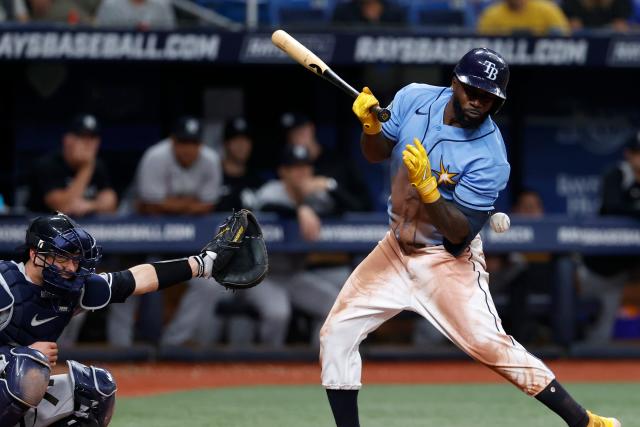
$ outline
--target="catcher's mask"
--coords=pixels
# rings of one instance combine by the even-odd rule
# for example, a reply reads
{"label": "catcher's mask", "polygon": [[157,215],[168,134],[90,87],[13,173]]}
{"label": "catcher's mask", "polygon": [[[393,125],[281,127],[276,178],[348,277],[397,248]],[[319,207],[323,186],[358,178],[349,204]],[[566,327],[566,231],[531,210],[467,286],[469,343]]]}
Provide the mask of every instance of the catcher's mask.
{"label": "catcher's mask", "polygon": [[[86,231],[64,214],[58,214],[49,216],[41,216],[34,219],[30,224],[26,233],[26,243],[27,249],[34,249],[36,253],[34,264],[43,268],[43,287],[46,292],[65,299],[79,297],[85,282],[85,278],[95,272],[96,265],[101,257],[101,247],[97,246],[95,239]],[[75,270],[58,267],[72,262]]]}

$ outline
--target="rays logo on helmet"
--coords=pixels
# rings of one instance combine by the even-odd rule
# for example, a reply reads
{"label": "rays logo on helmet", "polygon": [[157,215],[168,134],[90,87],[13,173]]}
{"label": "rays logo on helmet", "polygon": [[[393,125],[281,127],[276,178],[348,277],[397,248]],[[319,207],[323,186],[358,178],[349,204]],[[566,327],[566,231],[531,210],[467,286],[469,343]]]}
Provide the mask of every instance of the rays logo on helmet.
{"label": "rays logo on helmet", "polygon": [[485,67],[484,71],[487,76],[488,79],[492,80],[496,80],[498,72],[498,70],[495,63],[494,63],[490,61],[486,60],[481,64],[485,66]]}

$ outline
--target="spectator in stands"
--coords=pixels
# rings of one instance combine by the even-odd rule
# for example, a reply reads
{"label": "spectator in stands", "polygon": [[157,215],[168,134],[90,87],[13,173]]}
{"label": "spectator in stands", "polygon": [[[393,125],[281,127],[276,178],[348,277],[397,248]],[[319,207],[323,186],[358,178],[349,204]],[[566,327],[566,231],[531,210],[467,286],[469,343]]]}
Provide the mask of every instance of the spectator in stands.
{"label": "spectator in stands", "polygon": [[62,150],[48,155],[38,160],[35,164],[30,175],[28,209],[33,212],[61,212],[74,216],[83,216],[98,213],[114,213],[117,207],[117,196],[111,185],[107,169],[97,156],[100,143],[100,129],[98,121],[93,115],[84,113],[74,117],[68,130],[64,135],[62,141]]}
{"label": "spectator in stands", "polygon": [[[330,216],[342,211],[341,202],[325,184],[327,178],[315,175],[313,163],[314,158],[312,152],[304,145],[286,144],[278,171],[279,179],[269,181],[256,192],[256,208],[260,211],[277,212],[282,218],[294,218],[298,219],[300,236],[305,240],[314,241],[319,240],[323,216]],[[305,255],[295,256],[280,254],[270,254],[270,274],[256,291],[263,293],[264,297],[254,294],[252,302],[270,299],[270,294],[266,294],[267,287],[285,292],[286,299],[281,302],[288,304],[279,308],[278,312],[289,314],[292,306],[312,319],[309,334],[313,345],[318,346],[318,335],[321,324],[331,308],[340,289],[350,272],[349,268],[320,268],[308,269],[308,259]],[[286,329],[281,329],[276,336],[266,337],[272,344],[283,344],[286,337]],[[275,308],[271,303],[271,310]]]}
{"label": "spectator in stands", "polygon": [[531,34],[536,36],[551,35],[565,35],[569,33],[570,29],[569,23],[561,8],[553,0],[502,0],[484,9],[478,21],[478,33],[485,35]]}
{"label": "spectator in stands", "polygon": [[307,116],[301,113],[293,112],[282,114],[281,123],[285,133],[285,140],[286,144],[305,147],[311,156],[316,176],[315,182],[324,190],[329,190],[333,199],[337,200],[335,214],[351,211],[370,211],[373,204],[368,190],[358,169],[351,160],[347,150],[343,146],[341,152],[330,150],[319,143],[317,136],[315,123]]}
{"label": "spectator in stands", "polygon": [[253,192],[263,184],[262,179],[248,164],[253,149],[253,140],[246,120],[242,116],[226,121],[223,136],[223,148],[224,152],[222,161],[223,173],[223,185],[217,211],[230,211],[253,206]]}
{"label": "spectator in stands", "polygon": [[152,29],[173,29],[176,25],[176,20],[175,13],[172,7],[171,2],[162,0],[103,0],[98,10],[96,18],[96,25],[104,27],[115,27],[133,29],[144,31]]}
{"label": "spectator in stands", "polygon": [[[138,212],[144,214],[187,215],[204,215],[212,212],[218,199],[222,181],[221,163],[217,153],[202,143],[201,135],[202,127],[199,119],[192,116],[183,116],[176,121],[171,136],[148,148],[143,155],[136,172],[135,191],[136,203]],[[200,279],[189,280],[189,286],[173,323],[180,323],[180,328],[171,327],[167,332],[177,336],[167,339],[183,340],[182,336],[194,339],[200,321],[212,321],[211,298],[216,298],[206,291],[214,290]],[[107,332],[110,343],[121,346],[129,346],[133,343],[134,315],[138,301],[135,297],[125,303],[111,308],[107,326]],[[193,307],[193,312],[202,313],[195,306],[201,303],[209,307],[204,313],[209,318],[203,319],[194,319],[189,316],[189,308]],[[204,294],[199,293],[200,288],[205,289]],[[156,320],[161,322],[161,315]]]}
{"label": "spectator in stands", "polygon": [[[552,292],[550,285],[553,281],[553,269],[552,254],[545,252],[512,253],[505,257],[497,257],[502,260],[502,265],[498,264],[499,269],[491,271],[491,286],[501,287],[500,280],[510,298],[505,319],[509,324],[508,329],[515,338],[522,343],[528,343],[536,340],[541,341],[552,338],[541,327],[540,323],[536,321],[533,308],[534,296],[539,294],[549,299]],[[533,189],[523,189],[518,194],[510,212],[516,216],[531,219],[542,219],[544,215],[544,205],[541,195]],[[493,261],[487,260],[489,271],[489,265]]]}
{"label": "spectator in stands", "polygon": [[[116,193],[111,186],[108,170],[97,156],[100,143],[100,126],[94,115],[83,113],[74,117],[62,140],[62,150],[39,159],[34,165],[29,177],[29,199],[27,203],[28,209],[33,212],[61,212],[75,216],[83,216],[104,213],[115,213],[118,201]],[[60,344],[65,347],[75,344],[87,314],[79,314],[71,321],[60,338]]]}
{"label": "spectator in stands", "polygon": [[[578,269],[578,274],[581,296],[585,298],[594,298],[598,300],[600,309],[594,324],[585,333],[585,344],[602,344],[611,340],[614,325],[618,309],[620,305],[624,286],[630,276],[631,271],[638,268],[638,257],[634,256],[614,255],[616,256],[584,256],[584,263]],[[640,130],[628,140],[624,150],[624,160],[613,168],[604,173],[602,180],[600,215],[605,216],[623,216],[640,219]]]}
{"label": "spectator in stands", "polygon": [[4,0],[0,2],[0,22],[4,22],[15,21],[25,23],[29,21],[29,13],[26,4],[24,0]]}
{"label": "spectator in stands", "polygon": [[565,0],[562,4],[563,9],[569,20],[572,30],[577,31],[585,29],[607,28],[619,32],[625,32],[629,30],[629,22],[633,13],[633,5],[631,0]]}
{"label": "spectator in stands", "polygon": [[159,142],[146,150],[138,166],[136,178],[138,211],[143,214],[184,214],[195,215],[212,213],[218,199],[222,182],[222,169],[219,155],[212,149],[202,144],[201,135],[201,120],[191,116],[184,116],[177,121],[170,137]]}
{"label": "spectator in stands", "polygon": [[406,14],[406,10],[386,0],[352,0],[348,2],[337,4],[333,12],[332,22],[336,25],[352,25],[383,26],[400,26],[406,24],[407,20]]}
{"label": "spectator in stands", "polygon": [[101,0],[29,0],[32,13],[32,20],[37,21],[64,23],[71,25],[92,25],[96,11]]}

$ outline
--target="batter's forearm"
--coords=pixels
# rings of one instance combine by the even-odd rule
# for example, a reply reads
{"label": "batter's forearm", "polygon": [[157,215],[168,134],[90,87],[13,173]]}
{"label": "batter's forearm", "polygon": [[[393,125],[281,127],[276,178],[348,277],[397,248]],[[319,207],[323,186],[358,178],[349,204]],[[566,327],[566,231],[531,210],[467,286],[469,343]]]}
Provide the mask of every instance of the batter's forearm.
{"label": "batter's forearm", "polygon": [[377,163],[388,159],[391,155],[393,145],[381,132],[374,135],[370,135],[363,133],[360,140],[361,150],[365,158],[372,163]]}
{"label": "batter's forearm", "polygon": [[432,224],[440,231],[447,240],[454,244],[462,243],[467,237],[470,231],[468,221],[464,214],[451,203],[440,197],[436,202],[432,203],[424,204]]}

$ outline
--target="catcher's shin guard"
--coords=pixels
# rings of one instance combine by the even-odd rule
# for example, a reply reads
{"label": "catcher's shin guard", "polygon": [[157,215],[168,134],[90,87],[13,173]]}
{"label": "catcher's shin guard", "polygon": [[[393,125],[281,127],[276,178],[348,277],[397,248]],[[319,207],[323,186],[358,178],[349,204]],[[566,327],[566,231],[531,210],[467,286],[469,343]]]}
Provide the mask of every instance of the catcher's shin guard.
{"label": "catcher's shin guard", "polygon": [[0,382],[0,427],[12,427],[17,425],[30,408],[36,407],[42,399],[48,386],[50,371],[46,356],[36,350],[26,347],[17,347],[13,348],[3,347],[0,351],[0,362],[4,365]]}
{"label": "catcher's shin guard", "polygon": [[93,427],[103,427],[108,426],[114,411],[115,401],[116,384],[108,370],[91,366],[86,366],[78,362],[71,360],[67,362],[74,389],[74,414],[55,423],[52,427],[72,426]]}

